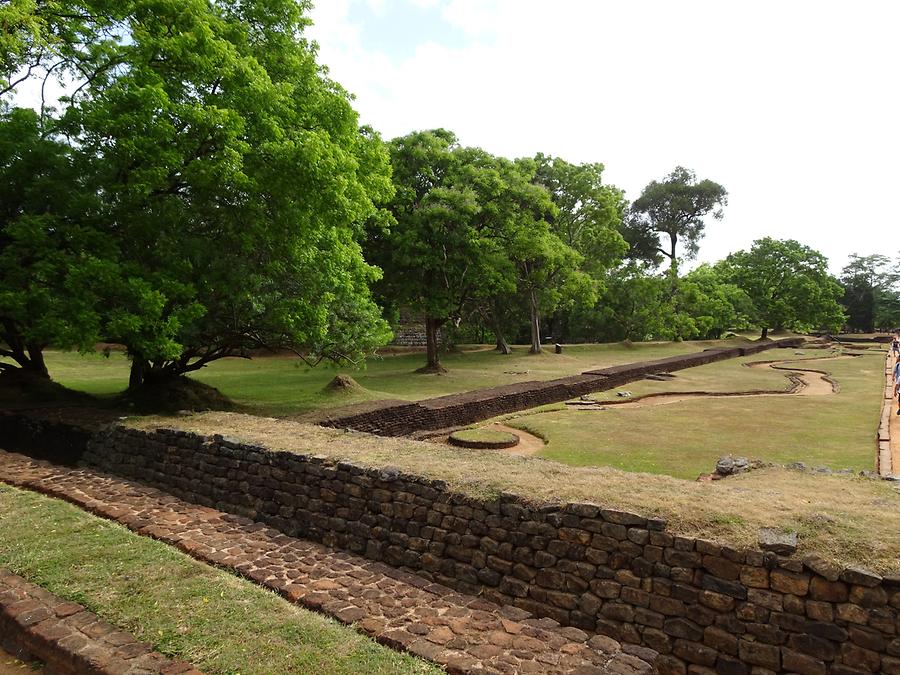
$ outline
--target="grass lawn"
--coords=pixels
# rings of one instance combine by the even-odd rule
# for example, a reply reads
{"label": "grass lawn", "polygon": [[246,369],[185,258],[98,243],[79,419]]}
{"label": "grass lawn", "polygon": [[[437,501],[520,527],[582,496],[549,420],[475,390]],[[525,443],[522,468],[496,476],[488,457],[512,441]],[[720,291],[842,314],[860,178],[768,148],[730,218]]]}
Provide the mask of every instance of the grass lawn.
{"label": "grass lawn", "polygon": [[[443,356],[442,361],[449,371],[446,375],[416,375],[415,370],[424,364],[424,353],[391,354],[369,359],[364,369],[355,370],[323,364],[316,368],[309,368],[297,357],[270,356],[251,359],[229,358],[216,361],[191,376],[219,389],[248,412],[270,415],[288,415],[367,400],[388,398],[414,400],[528,380],[544,380],[576,374],[589,369],[698,351],[713,346],[732,346],[744,340],[665,343],[567,345],[559,356],[551,351],[538,355],[529,355],[526,347],[515,347],[512,355],[502,356],[482,346],[466,348]],[[45,356],[52,378],[70,388],[96,395],[109,396],[123,391],[128,382],[128,361],[121,352],[113,352],[108,359],[98,354],[82,355],[76,353],[51,351]],[[349,374],[365,389],[361,392],[347,393],[325,391],[325,386],[338,372]]]}
{"label": "grass lawn", "polygon": [[288,603],[277,595],[215,568],[200,563],[162,543],[133,534],[121,526],[96,518],[67,503],[0,484],[0,564],[60,596],[80,603],[113,624],[126,629],[164,653],[191,662],[207,673],[441,673],[440,669],[418,659],[383,647],[348,627]]}
{"label": "grass lawn", "polygon": [[[623,387],[637,396],[657,392],[709,391],[714,392],[762,389],[785,389],[789,385],[783,373],[764,368],[747,368],[741,363],[784,358],[805,358],[801,366],[827,371],[840,386],[839,394],[824,396],[745,397],[697,398],[644,407],[608,407],[604,410],[578,410],[557,405],[534,413],[505,417],[505,423],[534,433],[549,441],[539,456],[576,466],[607,465],[626,470],[666,474],[687,479],[712,470],[718,457],[731,453],[781,464],[801,461],[813,466],[825,465],[835,469],[874,470],[875,455],[874,435],[878,424],[883,387],[884,352],[868,351],[861,356],[847,359],[817,359],[811,350],[801,357],[786,350],[679,371],[675,379],[665,382],[643,380]],[[598,400],[615,400],[614,391],[595,395]]]}
{"label": "grass lawn", "polygon": [[672,532],[716,540],[739,547],[756,548],[759,527],[775,527],[800,533],[800,555],[814,552],[845,564],[860,564],[883,571],[897,571],[900,558],[900,492],[887,482],[850,476],[825,476],[781,469],[764,469],[722,481],[702,483],[667,476],[626,472],[607,467],[572,466],[535,457],[519,457],[496,451],[457,449],[447,445],[396,438],[383,438],[286,421],[230,413],[205,413],[187,417],[137,418],[127,423],[140,428],[174,427],[209,435],[218,433],[277,450],[320,454],[370,467],[396,466],[403,472],[445,480],[453,490],[480,498],[490,498],[509,490],[538,502],[589,501],[605,506],[666,518]]}

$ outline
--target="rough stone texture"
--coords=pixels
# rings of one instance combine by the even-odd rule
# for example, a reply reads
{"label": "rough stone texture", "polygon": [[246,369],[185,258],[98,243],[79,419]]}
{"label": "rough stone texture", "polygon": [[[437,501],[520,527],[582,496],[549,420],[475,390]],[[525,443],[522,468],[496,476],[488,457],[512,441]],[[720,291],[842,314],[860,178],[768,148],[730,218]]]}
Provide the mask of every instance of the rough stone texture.
{"label": "rough stone texture", "polygon": [[201,675],[200,671],[187,663],[173,660],[153,650],[149,644],[139,642],[131,635],[104,621],[78,604],[64,600],[0,567],[0,646],[17,654],[26,654],[44,663],[44,673],[52,672],[60,675],[75,674],[155,675]]}
{"label": "rough stone texture", "polygon": [[403,436],[419,431],[451,428],[485,420],[500,415],[579,397],[591,393],[612,389],[654,374],[665,373],[756,353],[775,348],[791,348],[799,346],[804,338],[787,338],[779,340],[739,347],[709,349],[698,353],[688,354],[588,371],[581,374],[547,381],[528,381],[429,399],[413,403],[397,401],[385,401],[381,406],[368,403],[324,412],[318,419],[308,418],[324,426],[353,429],[385,436]]}
{"label": "rough stone texture", "polygon": [[584,673],[634,675],[651,673],[653,669],[645,659],[657,656],[652,650],[625,652],[617,641],[561,625],[552,619],[535,617],[527,611],[458,592],[446,586],[384,564],[293,537],[243,517],[184,502],[161,491],[89,470],[68,469],[0,451],[0,480],[68,500],[100,516],[116,520],[140,534],[164,541],[199,559],[236,572],[283,595],[288,600],[329,615],[345,623],[354,623],[360,630],[392,648],[402,649],[444,666],[450,673]]}
{"label": "rough stone texture", "polygon": [[[804,656],[849,668],[887,657],[900,657],[897,616],[900,605],[900,580],[855,569],[842,570],[822,560],[782,558],[771,552],[743,551],[668,533],[664,521],[589,504],[531,505],[507,493],[489,502],[449,492],[444,482],[403,474],[395,468],[366,468],[320,456],[275,452],[220,437],[207,438],[169,429],[145,432],[117,426],[94,438],[84,460],[101,469],[140,480],[190,501],[265,523],[291,536],[300,536],[417,573],[421,578],[503,605],[511,605],[569,626],[661,652],[660,669],[717,668],[730,673],[747,656],[753,666],[771,670],[783,657],[778,648],[790,649],[789,661],[812,670]],[[868,631],[849,634],[850,626]]]}
{"label": "rough stone texture", "polygon": [[798,543],[798,538],[796,533],[788,533],[772,528],[760,528],[758,535],[758,543],[760,548],[767,551],[771,551],[780,555],[791,555],[796,551]]}

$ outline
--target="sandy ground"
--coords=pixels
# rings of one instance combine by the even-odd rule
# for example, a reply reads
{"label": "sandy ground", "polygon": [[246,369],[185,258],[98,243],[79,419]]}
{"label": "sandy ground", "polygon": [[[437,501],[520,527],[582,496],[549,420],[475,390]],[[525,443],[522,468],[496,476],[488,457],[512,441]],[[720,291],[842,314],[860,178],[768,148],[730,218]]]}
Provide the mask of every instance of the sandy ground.
{"label": "sandy ground", "polygon": [[[605,407],[646,407],[670,404],[689,399],[702,398],[711,398],[724,396],[733,397],[784,396],[792,395],[813,396],[833,395],[836,389],[824,373],[809,369],[783,368],[787,365],[797,361],[787,360],[782,361],[751,364],[750,367],[762,367],[774,369],[792,377],[797,385],[793,391],[778,392],[716,393],[696,392],[650,395],[631,401],[596,404],[581,406],[573,405],[571,409],[582,410],[598,410]],[[501,451],[507,454],[523,456],[537,454],[546,443],[540,438],[521,430],[497,423],[484,427],[519,435],[520,441],[518,445]],[[894,462],[900,462],[900,416],[894,415],[892,419],[892,428],[891,439],[897,439]],[[843,359],[854,357],[848,356],[831,357]]]}
{"label": "sandy ground", "polygon": [[512,455],[526,456],[535,454],[543,448],[545,444],[544,440],[523,430],[510,427],[500,423],[496,423],[482,427],[486,429],[511,433],[519,437],[519,443],[515,446],[500,451]]}
{"label": "sandy ground", "polygon": [[22,675],[25,673],[33,673],[37,672],[30,665],[20,661],[7,652],[0,648],[0,675]]}

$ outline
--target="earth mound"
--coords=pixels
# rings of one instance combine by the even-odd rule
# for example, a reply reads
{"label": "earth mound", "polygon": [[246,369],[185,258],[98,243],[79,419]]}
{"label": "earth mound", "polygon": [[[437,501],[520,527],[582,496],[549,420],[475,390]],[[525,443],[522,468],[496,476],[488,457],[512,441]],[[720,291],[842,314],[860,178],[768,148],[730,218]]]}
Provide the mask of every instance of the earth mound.
{"label": "earth mound", "polygon": [[214,387],[184,376],[146,382],[139,387],[128,391],[123,396],[124,402],[131,408],[142,413],[173,413],[178,411],[233,410],[235,406],[234,402]]}
{"label": "earth mound", "polygon": [[328,393],[341,394],[347,394],[362,393],[367,391],[349,375],[338,374],[324,387],[324,391]]}

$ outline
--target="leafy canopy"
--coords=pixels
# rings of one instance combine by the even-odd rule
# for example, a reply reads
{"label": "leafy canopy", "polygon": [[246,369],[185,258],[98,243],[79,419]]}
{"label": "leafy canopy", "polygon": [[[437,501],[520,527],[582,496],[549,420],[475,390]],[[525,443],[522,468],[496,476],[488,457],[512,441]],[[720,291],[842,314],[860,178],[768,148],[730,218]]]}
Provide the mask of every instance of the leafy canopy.
{"label": "leafy canopy", "polygon": [[45,120],[41,135],[59,139],[90,184],[69,183],[71,190],[87,197],[102,195],[102,211],[91,225],[95,234],[112,243],[104,259],[118,270],[118,281],[107,288],[101,320],[107,338],[125,343],[146,376],[184,372],[219,357],[255,347],[290,348],[309,358],[352,358],[386,340],[390,333],[367,289],[380,273],[364,261],[360,245],[365,220],[382,217],[375,205],[392,197],[388,155],[376,133],[360,127],[348,95],[315,61],[315,48],[302,37],[309,3],[286,0],[247,3],[236,0],[136,0],[118,3],[86,0],[65,5],[104,39],[89,47],[80,42],[83,32],[54,31],[44,15],[56,4],[39,5],[19,23],[18,62],[42,54],[42,43],[65,44],[57,50],[84,77],[55,119]]}
{"label": "leafy canopy", "polygon": [[833,330],[842,327],[845,317],[839,302],[843,292],[839,283],[827,271],[827,260],[822,254],[794,240],[779,240],[767,237],[754,242],[750,250],[732,253],[716,267],[722,278],[744,290],[753,302],[755,323],[762,328],[763,337],[769,328],[803,331],[818,328]]}
{"label": "leafy canopy", "polygon": [[[676,263],[677,244],[681,242],[688,259],[694,258],[699,250],[699,242],[704,234],[706,216],[710,215],[715,219],[722,219],[722,207],[727,204],[727,192],[722,186],[708,179],[698,181],[694,172],[682,167],[678,167],[662,181],[652,181],[631,206],[631,238],[645,248],[652,247],[658,254],[669,258],[673,267]],[[668,247],[664,247],[660,239],[661,235],[668,237]]]}

